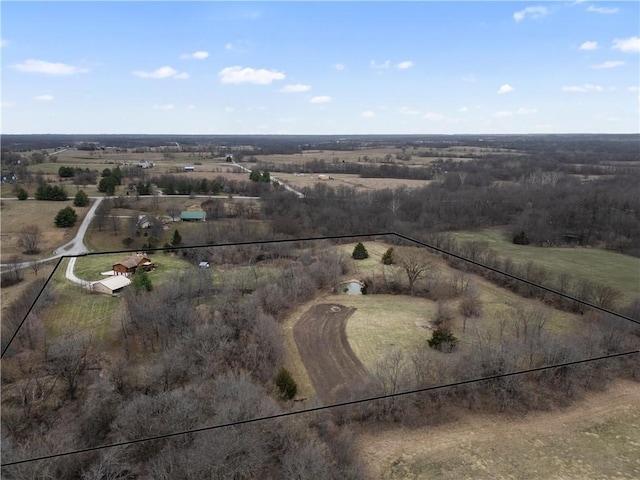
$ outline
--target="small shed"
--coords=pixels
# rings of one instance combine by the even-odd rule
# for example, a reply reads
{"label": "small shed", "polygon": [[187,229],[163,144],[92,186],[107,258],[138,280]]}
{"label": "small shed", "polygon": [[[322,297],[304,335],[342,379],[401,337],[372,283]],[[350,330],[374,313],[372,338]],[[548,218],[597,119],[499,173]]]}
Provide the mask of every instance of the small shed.
{"label": "small shed", "polygon": [[195,166],[185,166],[184,169],[185,172],[191,172],[195,171]]}
{"label": "small shed", "polygon": [[152,265],[150,259],[142,255],[133,255],[113,265],[112,269],[115,275],[130,275],[135,274],[136,270],[139,266],[148,266]]}
{"label": "small shed", "polygon": [[112,295],[116,294],[122,291],[123,288],[131,284],[131,280],[125,276],[119,275],[116,276],[112,276],[105,279],[94,282],[91,285],[91,291],[101,293]]}
{"label": "small shed", "polygon": [[198,221],[205,221],[206,217],[206,213],[203,211],[183,211],[180,215],[180,219],[183,221],[197,222]]}

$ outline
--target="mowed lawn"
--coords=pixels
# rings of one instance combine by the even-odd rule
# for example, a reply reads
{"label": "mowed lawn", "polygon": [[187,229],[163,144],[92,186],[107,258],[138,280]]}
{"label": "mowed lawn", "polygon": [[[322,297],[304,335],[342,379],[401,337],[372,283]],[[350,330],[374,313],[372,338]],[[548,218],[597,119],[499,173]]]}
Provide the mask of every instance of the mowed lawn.
{"label": "mowed lawn", "polygon": [[122,299],[105,295],[92,293],[69,281],[64,277],[69,260],[65,259],[61,263],[52,280],[52,286],[57,298],[55,304],[46,310],[44,317],[48,333],[54,336],[64,333],[74,332],[90,334],[97,339],[104,340],[108,333],[112,328],[115,312]]}
{"label": "mowed lawn", "polygon": [[[338,295],[323,296],[322,302],[333,302],[356,308],[356,312],[348,320],[346,329],[349,342],[355,353],[369,369],[373,370],[381,357],[394,348],[400,348],[408,352],[420,345],[425,345],[432,332],[427,326],[436,316],[438,305],[436,301],[404,295]],[[459,350],[462,354],[470,345],[472,340],[478,333],[498,328],[500,321],[504,319],[509,323],[516,315],[516,309],[536,309],[544,312],[547,318],[545,326],[549,331],[561,334],[569,330],[578,317],[571,313],[557,310],[538,300],[522,297],[508,290],[499,287],[480,276],[468,274],[467,278],[477,293],[482,305],[482,315],[478,318],[467,319],[465,327],[463,318],[459,311],[460,296],[444,303],[452,316],[451,328],[459,340]],[[353,261],[355,272],[347,275],[361,280],[370,275],[381,275],[383,271],[387,278],[394,278],[403,283],[407,281],[405,272],[397,265],[385,266],[381,263],[382,254],[390,247],[389,243],[363,242],[370,256],[367,260]],[[438,256],[428,254],[425,248],[425,255],[429,256],[440,284],[446,284],[459,273]],[[355,244],[338,245],[338,251],[351,255]]]}
{"label": "mowed lawn", "polygon": [[601,249],[580,247],[542,247],[517,245],[513,243],[499,231],[493,230],[484,230],[475,232],[454,232],[453,237],[460,241],[486,241],[488,248],[495,250],[501,257],[510,257],[515,263],[524,264],[531,262],[547,269],[556,277],[564,273],[570,275],[574,281],[579,280],[587,280],[591,282],[608,285],[620,291],[623,296],[623,303],[627,303],[640,296],[640,259],[633,257]]}

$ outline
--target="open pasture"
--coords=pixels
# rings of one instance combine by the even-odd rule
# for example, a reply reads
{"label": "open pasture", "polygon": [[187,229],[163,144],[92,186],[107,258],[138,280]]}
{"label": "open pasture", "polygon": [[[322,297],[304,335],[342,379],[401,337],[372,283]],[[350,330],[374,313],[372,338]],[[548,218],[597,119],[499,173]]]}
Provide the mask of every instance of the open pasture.
{"label": "open pasture", "polygon": [[640,466],[638,462],[638,447],[640,441],[640,408],[637,401],[640,395],[640,386],[637,382],[617,381],[608,392],[591,393],[584,399],[567,408],[558,411],[529,413],[525,417],[511,418],[500,415],[466,413],[455,423],[411,429],[393,426],[382,429],[365,427],[357,435],[358,449],[367,467],[369,477],[384,480],[419,479],[435,478],[448,480],[469,479],[489,480],[526,479],[552,479],[556,480],[591,479],[623,479],[640,478]]}
{"label": "open pasture", "polygon": [[[23,257],[23,261],[39,258],[46,258],[52,255],[53,250],[72,240],[91,205],[84,207],[74,207],[72,199],[65,201],[40,201],[29,199],[24,201],[12,200],[3,200],[0,204],[0,214],[2,218],[2,243],[1,256],[2,262],[8,261],[12,256],[17,255]],[[23,255],[24,248],[18,245],[19,232],[24,226],[35,225],[39,227],[42,233],[42,240],[40,244],[40,254],[34,255]],[[54,226],[54,219],[58,211],[70,205],[76,212],[78,217],[74,228],[59,228]]]}
{"label": "open pasture", "polygon": [[459,241],[478,241],[485,242],[488,248],[496,251],[500,257],[509,257],[514,263],[523,264],[532,262],[536,265],[547,268],[555,278],[563,274],[567,274],[575,281],[585,280],[596,283],[611,286],[623,294],[622,303],[628,303],[638,297],[640,290],[640,259],[634,257],[596,248],[582,247],[540,247],[529,245],[519,245],[513,244],[505,233],[495,229],[470,232],[452,232],[453,237]]}

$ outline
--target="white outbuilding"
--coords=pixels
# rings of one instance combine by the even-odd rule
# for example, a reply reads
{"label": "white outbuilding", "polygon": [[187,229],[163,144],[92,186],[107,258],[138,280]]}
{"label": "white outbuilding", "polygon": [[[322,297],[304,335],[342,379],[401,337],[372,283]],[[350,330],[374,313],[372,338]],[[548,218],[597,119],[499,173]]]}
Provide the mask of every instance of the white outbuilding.
{"label": "white outbuilding", "polygon": [[123,288],[131,284],[131,280],[127,276],[121,275],[116,275],[105,279],[94,282],[91,285],[91,291],[94,292],[107,294],[112,295],[117,294],[122,291]]}

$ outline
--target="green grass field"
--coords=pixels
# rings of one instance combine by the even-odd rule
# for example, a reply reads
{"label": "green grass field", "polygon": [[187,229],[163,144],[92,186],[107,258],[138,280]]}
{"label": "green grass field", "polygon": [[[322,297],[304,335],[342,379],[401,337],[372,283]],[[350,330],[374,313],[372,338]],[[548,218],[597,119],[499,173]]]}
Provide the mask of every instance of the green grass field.
{"label": "green grass field", "polygon": [[575,280],[587,280],[591,282],[608,285],[620,291],[623,295],[622,303],[627,303],[638,297],[640,293],[640,259],[609,251],[594,248],[572,247],[567,248],[526,246],[514,244],[500,232],[495,230],[484,230],[475,232],[455,232],[451,234],[459,241],[483,241],[501,257],[510,257],[515,263],[524,264],[531,262],[549,270],[556,278],[563,273],[569,274]]}
{"label": "green grass field", "polygon": [[92,334],[97,340],[104,340],[113,327],[114,315],[121,299],[107,295],[93,294],[66,279],[65,273],[69,260],[63,260],[52,279],[54,291],[57,296],[57,302],[46,311],[45,322],[49,334],[56,335],[69,331]]}

